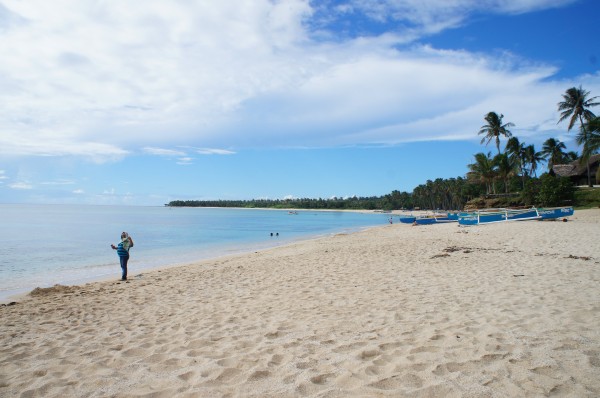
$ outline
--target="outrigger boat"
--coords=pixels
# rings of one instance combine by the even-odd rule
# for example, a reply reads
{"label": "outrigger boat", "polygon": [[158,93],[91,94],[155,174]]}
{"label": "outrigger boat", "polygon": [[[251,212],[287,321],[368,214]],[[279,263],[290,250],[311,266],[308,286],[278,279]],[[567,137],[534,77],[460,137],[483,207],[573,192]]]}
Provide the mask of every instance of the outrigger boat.
{"label": "outrigger boat", "polygon": [[515,221],[556,219],[573,215],[574,211],[572,207],[542,208],[539,209],[534,207],[527,209],[492,209],[480,210],[468,213],[461,213],[458,218],[459,224],[468,226],[494,223]]}

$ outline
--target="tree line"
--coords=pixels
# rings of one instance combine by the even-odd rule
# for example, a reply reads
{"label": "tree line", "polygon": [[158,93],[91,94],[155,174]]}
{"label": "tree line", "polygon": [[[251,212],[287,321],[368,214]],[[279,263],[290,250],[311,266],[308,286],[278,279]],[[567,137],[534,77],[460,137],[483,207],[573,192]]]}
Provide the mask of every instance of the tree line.
{"label": "tree line", "polygon": [[[469,171],[465,177],[430,180],[414,188],[412,193],[396,191],[383,196],[318,199],[305,198],[297,199],[209,200],[178,200],[170,202],[166,206],[268,208],[352,210],[360,209],[371,210],[420,209],[463,209],[467,203],[483,197],[503,198],[506,205],[559,205],[573,200],[574,186],[568,178],[554,176],[552,169],[554,165],[569,163],[577,160],[587,164],[588,185],[592,186],[589,160],[600,148],[600,119],[589,109],[600,104],[582,87],[571,87],[563,94],[557,108],[560,113],[559,123],[568,119],[567,132],[579,123],[579,131],[576,136],[576,143],[582,147],[581,156],[576,152],[566,152],[566,144],[555,138],[549,138],[543,144],[541,151],[537,151],[533,144],[526,144],[513,135],[510,130],[515,124],[503,121],[505,115],[494,112],[487,113],[484,118],[486,123],[480,129],[477,135],[484,135],[480,143],[487,145],[493,141],[498,153],[492,157],[491,152],[474,154],[474,163],[467,165]],[[545,160],[548,170],[538,178],[537,173],[539,166]],[[502,136],[507,140],[502,152],[501,147]]]}
{"label": "tree line", "polygon": [[407,201],[393,200],[397,195],[405,199],[410,197],[410,193],[394,191],[392,194],[382,196],[339,198],[335,197],[327,199],[319,198],[267,199],[237,200],[178,200],[169,202],[166,206],[183,207],[208,207],[253,208],[296,209],[352,210],[390,210],[403,208]]}

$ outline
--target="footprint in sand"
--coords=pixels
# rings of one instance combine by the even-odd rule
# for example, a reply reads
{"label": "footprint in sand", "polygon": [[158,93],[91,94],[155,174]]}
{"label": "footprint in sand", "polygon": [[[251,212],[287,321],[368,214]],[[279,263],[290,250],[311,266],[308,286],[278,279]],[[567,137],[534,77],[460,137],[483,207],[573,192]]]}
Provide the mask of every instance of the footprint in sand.
{"label": "footprint in sand", "polygon": [[196,374],[196,372],[192,371],[188,371],[190,372],[183,373],[177,377],[187,382],[188,381],[192,379],[193,379]]}
{"label": "footprint in sand", "polygon": [[272,356],[270,361],[268,363],[269,366],[280,366],[284,358],[282,355],[276,354]]}
{"label": "footprint in sand", "polygon": [[239,369],[233,368],[226,368],[220,375],[216,377],[215,381],[220,382],[224,382],[226,383],[231,381],[238,377],[241,372]]}
{"label": "footprint in sand", "polygon": [[377,376],[383,373],[384,371],[384,369],[382,367],[378,366],[367,366],[369,367],[365,368],[364,373],[369,376]]}
{"label": "footprint in sand", "polygon": [[339,346],[332,350],[333,352],[338,353],[344,353],[352,351],[359,348],[363,347],[368,343],[362,342],[358,342],[356,343],[348,344]]}
{"label": "footprint in sand", "polygon": [[262,371],[256,371],[251,374],[248,378],[247,380],[248,382],[255,381],[262,379],[268,378],[271,374],[270,372],[265,370],[260,370]]}
{"label": "footprint in sand", "polygon": [[584,353],[588,358],[589,362],[591,366],[596,368],[600,367],[600,351],[596,351],[593,350],[589,351],[585,351]]}
{"label": "footprint in sand", "polygon": [[423,380],[419,377],[413,374],[407,374],[402,376],[396,375],[370,384],[371,387],[383,390],[395,390],[404,387],[417,388],[421,388],[423,385]]}
{"label": "footprint in sand", "polygon": [[458,363],[454,362],[448,362],[450,363],[442,364],[438,365],[432,372],[434,375],[441,376],[447,375],[449,373],[453,373],[458,372],[464,369],[465,365],[463,364]]}
{"label": "footprint in sand", "polygon": [[365,350],[364,352],[363,350],[359,356],[360,359],[365,360],[370,360],[377,356],[381,354],[382,353],[378,350]]}
{"label": "footprint in sand", "polygon": [[310,381],[314,384],[322,385],[327,383],[327,380],[334,374],[329,374],[331,373],[327,374],[323,374],[315,376],[310,378]]}
{"label": "footprint in sand", "polygon": [[300,362],[296,364],[296,367],[299,369],[303,369],[301,370],[312,368],[316,366],[317,364],[318,363],[314,360],[310,360],[312,361],[304,362]]}
{"label": "footprint in sand", "polygon": [[379,347],[382,351],[385,351],[397,348],[402,346],[402,344],[400,343],[382,343],[384,344],[380,344]]}
{"label": "footprint in sand", "polygon": [[123,357],[136,357],[145,356],[148,354],[147,350],[140,348],[132,348],[122,352]]}
{"label": "footprint in sand", "polygon": [[229,358],[225,358],[218,361],[217,362],[218,365],[224,367],[230,367],[235,366],[237,362],[235,359]]}

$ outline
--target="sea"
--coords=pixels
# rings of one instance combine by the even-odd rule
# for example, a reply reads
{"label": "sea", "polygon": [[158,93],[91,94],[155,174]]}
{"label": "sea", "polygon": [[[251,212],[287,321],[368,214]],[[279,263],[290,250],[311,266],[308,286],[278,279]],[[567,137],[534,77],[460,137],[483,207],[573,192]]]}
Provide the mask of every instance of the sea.
{"label": "sea", "polygon": [[56,285],[76,285],[93,281],[120,277],[120,268],[117,255],[110,245],[120,242],[121,232],[126,231],[133,237],[134,245],[130,252],[129,275],[134,277],[147,270],[236,254],[247,253],[309,239],[341,233],[348,233],[389,223],[390,214],[334,211],[299,211],[250,209],[124,206],[6,204],[0,204],[0,301],[6,302],[11,297],[28,292],[37,287],[50,287]]}

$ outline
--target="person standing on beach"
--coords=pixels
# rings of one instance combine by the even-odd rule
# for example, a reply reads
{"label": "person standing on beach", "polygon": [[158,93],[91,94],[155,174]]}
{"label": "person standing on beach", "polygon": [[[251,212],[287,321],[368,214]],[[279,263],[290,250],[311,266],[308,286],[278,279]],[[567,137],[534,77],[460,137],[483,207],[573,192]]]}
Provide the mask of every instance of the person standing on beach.
{"label": "person standing on beach", "polygon": [[127,265],[129,258],[129,252],[130,248],[134,245],[132,239],[127,232],[122,232],[121,237],[121,242],[116,246],[113,244],[111,244],[112,249],[117,251],[117,255],[119,256],[121,268],[122,270],[122,275],[121,280],[127,280]]}

